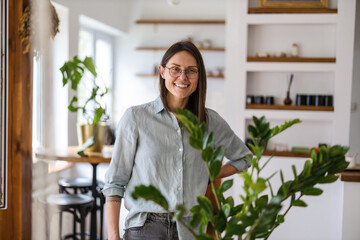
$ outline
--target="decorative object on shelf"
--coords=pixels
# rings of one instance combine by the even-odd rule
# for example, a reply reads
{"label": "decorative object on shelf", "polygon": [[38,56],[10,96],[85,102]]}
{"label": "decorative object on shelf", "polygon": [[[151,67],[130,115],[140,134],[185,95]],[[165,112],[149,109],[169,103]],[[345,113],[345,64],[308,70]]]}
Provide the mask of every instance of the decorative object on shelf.
{"label": "decorative object on shelf", "polygon": [[262,8],[328,8],[328,0],[289,0],[285,1],[283,0],[259,0],[259,7]]}
{"label": "decorative object on shelf", "polygon": [[35,55],[39,55],[40,47],[39,43],[36,43],[36,46],[31,44],[34,44],[33,40],[35,35],[40,33],[38,28],[45,26],[40,25],[39,18],[40,14],[38,14],[40,8],[39,4],[46,4],[45,9],[48,8],[50,15],[49,13],[50,22],[47,24],[50,25],[49,30],[50,36],[53,40],[55,36],[59,31],[59,19],[56,11],[54,7],[50,1],[41,1],[41,3],[38,1],[31,1],[31,5],[25,8],[22,15],[20,19],[20,23],[18,27],[18,33],[22,43],[23,47],[23,55],[29,52],[32,45]]}
{"label": "decorative object on shelf", "polygon": [[326,95],[324,100],[325,102],[325,106],[333,106],[333,96],[331,95]]}
{"label": "decorative object on shelf", "polygon": [[296,104],[297,106],[301,106],[306,105],[306,95],[304,94],[297,94],[296,97]]}
{"label": "decorative object on shelf", "polygon": [[[109,88],[100,84],[100,81],[96,81],[97,74],[92,57],[87,57],[82,61],[75,55],[72,60],[67,61],[60,69],[62,75],[63,87],[69,82],[72,90],[76,91],[80,82],[84,79],[85,71],[86,69],[93,77],[87,78],[89,82],[86,86],[92,87],[90,97],[85,102],[83,106],[73,106],[78,103],[78,99],[75,95],[68,106],[69,111],[74,112],[81,110],[83,115],[88,122],[85,124],[78,124],[78,137],[79,145],[83,145],[86,146],[86,151],[95,152],[101,152],[105,139],[105,135],[107,131],[107,124],[103,123],[109,118],[106,112],[106,106],[103,107],[100,100],[109,92]],[[79,151],[79,155],[84,155],[84,151]]]}
{"label": "decorative object on shelf", "polygon": [[265,104],[269,105],[273,105],[274,103],[274,96],[266,96],[265,99]]}
{"label": "decorative object on shelf", "polygon": [[290,90],[292,83],[294,74],[291,74],[288,87],[286,94],[286,98],[284,100],[284,104],[287,105],[291,105],[292,101],[292,99],[290,97]]}
{"label": "decorative object on shelf", "polygon": [[260,52],[258,53],[257,51],[256,56],[256,57],[263,58],[269,58],[271,55],[269,53],[265,52]]}
{"label": "decorative object on shelf", "polygon": [[291,152],[298,153],[310,153],[311,151],[311,149],[307,147],[304,147],[294,146],[291,148]]}
{"label": "decorative object on shelf", "polygon": [[167,0],[168,4],[171,5],[178,5],[180,2],[180,0]]}
{"label": "decorative object on shelf", "polygon": [[254,104],[255,102],[255,97],[252,95],[248,95],[246,98],[246,104]]}
{"label": "decorative object on shelf", "polygon": [[206,39],[202,41],[202,46],[205,48],[211,48],[212,47],[212,43],[210,39]]}
{"label": "decorative object on shelf", "polygon": [[264,96],[255,96],[255,104],[264,104]]}
{"label": "decorative object on shelf", "polygon": [[306,105],[309,106],[315,106],[315,95],[307,95],[306,100]]}
{"label": "decorative object on shelf", "polygon": [[276,52],[275,55],[275,57],[279,58],[283,58],[287,57],[285,52]]}
{"label": "decorative object on shelf", "polygon": [[315,106],[325,106],[325,96],[321,95],[315,95]]}
{"label": "decorative object on shelf", "polygon": [[291,56],[294,57],[299,57],[299,48],[298,44],[294,43],[293,42],[291,49]]}
{"label": "decorative object on shelf", "polygon": [[275,143],[275,151],[280,152],[284,152],[288,151],[288,146],[287,144],[279,143]]}
{"label": "decorative object on shelf", "polygon": [[352,156],[348,154],[346,156],[346,160],[349,162],[351,163],[348,165],[348,169],[354,168],[356,165],[356,158],[358,154],[358,152],[357,152]]}

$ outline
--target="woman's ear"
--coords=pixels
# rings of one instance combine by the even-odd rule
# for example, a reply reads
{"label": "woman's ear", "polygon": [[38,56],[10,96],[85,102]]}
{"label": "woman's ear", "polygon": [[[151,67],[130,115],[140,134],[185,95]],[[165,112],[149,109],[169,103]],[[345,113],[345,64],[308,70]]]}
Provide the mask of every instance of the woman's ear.
{"label": "woman's ear", "polygon": [[164,79],[164,72],[165,68],[161,65],[158,66],[159,72],[160,74],[163,79]]}

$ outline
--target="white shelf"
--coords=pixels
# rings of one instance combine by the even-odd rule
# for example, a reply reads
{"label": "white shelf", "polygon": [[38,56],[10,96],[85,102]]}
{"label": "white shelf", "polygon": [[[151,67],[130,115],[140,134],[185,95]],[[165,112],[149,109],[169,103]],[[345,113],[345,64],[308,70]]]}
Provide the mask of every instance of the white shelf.
{"label": "white shelf", "polygon": [[306,72],[335,72],[336,70],[336,63],[281,63],[259,62],[247,62],[246,64],[245,62],[245,67],[246,71],[266,71],[287,72],[291,71]]}
{"label": "white shelf", "polygon": [[246,16],[246,20],[247,24],[334,24],[338,21],[338,17],[337,14],[249,14]]}

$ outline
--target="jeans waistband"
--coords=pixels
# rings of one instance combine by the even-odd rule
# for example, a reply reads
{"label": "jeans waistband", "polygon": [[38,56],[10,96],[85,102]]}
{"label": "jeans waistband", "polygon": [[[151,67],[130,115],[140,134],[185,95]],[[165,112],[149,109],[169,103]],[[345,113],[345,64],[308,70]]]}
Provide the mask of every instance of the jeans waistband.
{"label": "jeans waistband", "polygon": [[163,221],[171,221],[172,217],[167,213],[148,213],[148,219]]}

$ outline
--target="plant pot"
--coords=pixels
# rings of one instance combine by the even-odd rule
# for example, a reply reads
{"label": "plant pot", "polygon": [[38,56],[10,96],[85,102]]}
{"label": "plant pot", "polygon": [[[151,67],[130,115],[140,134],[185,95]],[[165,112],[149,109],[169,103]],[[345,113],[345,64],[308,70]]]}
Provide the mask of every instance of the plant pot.
{"label": "plant pot", "polygon": [[89,148],[86,149],[85,152],[101,152],[104,145],[106,133],[107,133],[108,126],[106,123],[100,122],[100,123],[93,125],[95,124],[78,124],[77,127],[78,142],[79,146],[82,146],[90,137],[94,136],[95,140],[95,142],[93,146]]}

